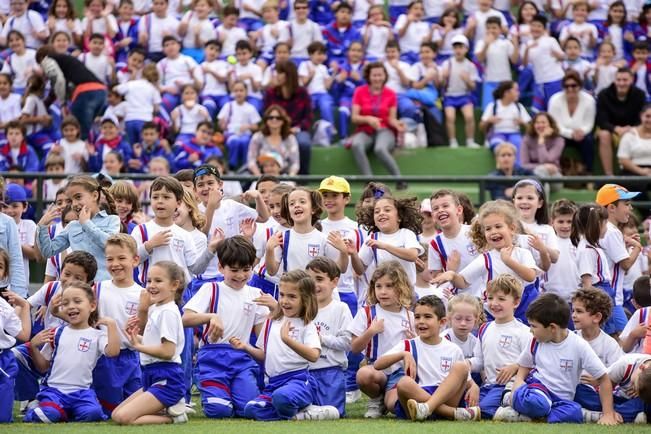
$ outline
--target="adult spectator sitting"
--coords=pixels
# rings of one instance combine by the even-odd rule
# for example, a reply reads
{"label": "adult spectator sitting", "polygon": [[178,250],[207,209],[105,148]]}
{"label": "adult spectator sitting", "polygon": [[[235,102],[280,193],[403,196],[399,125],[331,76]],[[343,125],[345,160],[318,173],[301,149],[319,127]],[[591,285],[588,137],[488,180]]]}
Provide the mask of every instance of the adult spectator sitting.
{"label": "adult spectator sitting", "polygon": [[[357,165],[362,175],[373,175],[366,152],[372,148],[381,162],[387,169],[391,175],[400,176],[400,170],[391,153],[396,146],[396,133],[402,133],[405,129],[404,124],[397,119],[397,96],[394,91],[385,86],[388,76],[385,66],[380,62],[371,62],[364,68],[364,78],[367,84],[355,89],[352,102],[352,122],[357,125],[357,129],[351,140],[352,151]],[[408,188],[405,182],[400,182],[397,187],[399,190]]]}
{"label": "adult spectator sitting", "polygon": [[254,134],[250,142],[248,152],[248,168],[251,173],[256,176],[260,176],[261,172],[258,162],[259,157],[266,154],[279,154],[282,158],[284,163],[280,169],[282,173],[286,173],[290,175],[296,175],[299,171],[299,146],[295,137],[291,131],[291,121],[285,110],[281,107],[277,105],[271,105],[264,111],[262,126],[260,130]]}
{"label": "adult spectator sitting", "polygon": [[[641,176],[646,178],[651,177],[651,104],[647,104],[643,108],[640,114],[640,118],[641,122],[639,126],[632,128],[622,136],[618,149],[617,156],[622,170],[621,174],[625,176]],[[641,196],[637,199],[641,201],[649,201],[648,191],[651,186],[648,181],[642,181],[638,183],[625,183],[629,189],[634,189],[641,192]]]}
{"label": "adult spectator sitting", "polygon": [[71,101],[70,112],[78,120],[81,127],[81,139],[86,141],[91,126],[96,117],[101,117],[107,102],[108,92],[106,86],[79,60],[69,55],[58,54],[51,45],[43,45],[36,53],[36,60],[40,65],[51,84],[51,92],[44,105],[48,106],[56,100],[65,108],[69,100]]}
{"label": "adult spectator sitting", "polygon": [[[534,176],[533,172],[516,164],[516,158],[517,148],[512,144],[508,142],[503,142],[495,147],[496,169],[487,175],[509,178],[507,177],[520,176]],[[487,184],[486,189],[490,192],[492,200],[502,199],[511,200],[514,182],[511,183],[510,187],[508,182],[491,182]]]}
{"label": "adult spectator sitting", "polygon": [[540,177],[555,176],[561,175],[560,164],[560,158],[566,143],[563,138],[559,135],[559,131],[553,118],[547,112],[538,112],[528,125],[527,132],[522,142],[520,155],[521,157],[520,163],[522,168],[532,170],[535,175]]}
{"label": "adult spectator sitting", "polygon": [[594,127],[596,112],[596,101],[590,94],[582,90],[583,83],[579,74],[573,70],[568,70],[562,81],[563,91],[552,96],[549,103],[549,113],[557,124],[559,133],[565,140],[565,147],[575,147],[580,153],[582,163],[588,173],[592,173],[594,161],[594,141],[592,133]]}
{"label": "adult spectator sitting", "polygon": [[597,98],[597,119],[599,147],[599,154],[605,175],[613,175],[613,136],[620,138],[633,127],[639,124],[639,115],[645,103],[645,93],[633,85],[634,76],[629,68],[624,67],[617,70],[614,83],[600,92]]}
{"label": "adult spectator sitting", "polygon": [[311,139],[310,130],[312,126],[312,110],[311,99],[305,88],[299,86],[297,69],[293,61],[281,61],[276,64],[276,85],[268,89],[264,96],[265,111],[274,105],[280,106],[289,117],[291,124],[291,132],[298,143],[300,158],[300,168],[298,173],[308,175],[311,151]]}

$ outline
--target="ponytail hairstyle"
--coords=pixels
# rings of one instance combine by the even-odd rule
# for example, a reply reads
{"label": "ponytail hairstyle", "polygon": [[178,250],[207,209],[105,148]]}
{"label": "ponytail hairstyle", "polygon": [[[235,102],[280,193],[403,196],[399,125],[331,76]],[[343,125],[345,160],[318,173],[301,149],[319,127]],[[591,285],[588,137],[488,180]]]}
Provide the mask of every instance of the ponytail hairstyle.
{"label": "ponytail hairstyle", "polygon": [[188,209],[188,213],[192,223],[193,227],[200,229],[205,225],[206,219],[203,214],[199,211],[195,197],[192,193],[187,190],[184,190],[182,201]]}
{"label": "ponytail hairstyle", "polygon": [[99,207],[103,195],[106,202],[106,210],[108,214],[117,215],[114,198],[109,191],[103,187],[101,183],[94,177],[86,175],[79,175],[73,177],[68,181],[67,188],[74,186],[79,186],[91,194],[97,192],[98,194],[97,203]]}
{"label": "ponytail hairstyle", "polygon": [[158,267],[164,270],[167,276],[172,283],[176,282],[175,295],[174,300],[177,305],[181,306],[183,292],[186,286],[186,276],[184,270],[179,265],[174,262],[170,261],[160,261],[155,264],[151,267]]}
{"label": "ponytail hairstyle", "polygon": [[321,231],[320,217],[323,213],[324,209],[322,196],[320,192],[304,187],[297,187],[282,196],[281,205],[281,217],[287,221],[290,226],[294,227],[294,221],[292,220],[289,205],[289,198],[294,191],[303,191],[307,193],[310,199],[311,207],[311,225]]}
{"label": "ponytail hairstyle", "polygon": [[602,206],[593,203],[582,205],[574,215],[570,239],[574,246],[578,246],[581,236],[585,237],[587,243],[594,247],[598,247],[601,236],[601,226],[608,218],[608,211]]}
{"label": "ponytail hairstyle", "polygon": [[[316,291],[314,281],[306,271],[297,269],[288,272],[282,275],[280,279],[280,284],[285,283],[296,285],[301,301],[301,310],[299,314],[305,325],[315,319],[318,312],[318,305],[316,297]],[[283,313],[279,304],[273,314],[272,319],[277,320],[283,318]]]}
{"label": "ponytail hairstyle", "polygon": [[82,290],[85,294],[91,304],[95,303],[95,310],[90,313],[88,320],[88,325],[93,328],[97,322],[99,318],[99,314],[98,309],[95,291],[91,284],[77,280],[74,280],[66,285],[63,289],[62,293],[71,288],[76,288]]}

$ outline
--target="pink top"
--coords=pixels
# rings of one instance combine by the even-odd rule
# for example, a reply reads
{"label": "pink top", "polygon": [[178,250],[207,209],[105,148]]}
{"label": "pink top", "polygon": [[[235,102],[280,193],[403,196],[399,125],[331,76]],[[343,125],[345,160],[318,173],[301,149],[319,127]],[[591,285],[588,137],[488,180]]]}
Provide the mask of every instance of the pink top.
{"label": "pink top", "polygon": [[556,165],[560,170],[560,158],[565,146],[565,141],[562,136],[548,137],[545,141],[545,146],[539,146],[535,138],[525,134],[522,141],[520,150],[521,166],[532,170],[539,165],[550,163]]}
{"label": "pink top", "polygon": [[[381,128],[389,128],[388,120],[391,108],[397,108],[397,97],[394,91],[384,86],[380,94],[371,94],[369,85],[364,85],[356,89],[353,95],[352,104],[360,107],[360,115],[365,116],[374,116],[381,119]],[[367,133],[372,135],[376,131],[369,125],[363,124],[357,126],[357,131]]]}

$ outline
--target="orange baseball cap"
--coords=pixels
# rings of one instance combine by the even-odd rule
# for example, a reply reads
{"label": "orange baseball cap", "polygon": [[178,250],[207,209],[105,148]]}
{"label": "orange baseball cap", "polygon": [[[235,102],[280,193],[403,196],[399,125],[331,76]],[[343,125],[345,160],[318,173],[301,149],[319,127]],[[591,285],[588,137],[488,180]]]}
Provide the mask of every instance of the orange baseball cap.
{"label": "orange baseball cap", "polygon": [[596,196],[596,202],[602,206],[606,206],[615,202],[619,200],[630,200],[634,198],[640,194],[640,192],[630,192],[625,188],[619,185],[615,184],[606,184],[599,189]]}

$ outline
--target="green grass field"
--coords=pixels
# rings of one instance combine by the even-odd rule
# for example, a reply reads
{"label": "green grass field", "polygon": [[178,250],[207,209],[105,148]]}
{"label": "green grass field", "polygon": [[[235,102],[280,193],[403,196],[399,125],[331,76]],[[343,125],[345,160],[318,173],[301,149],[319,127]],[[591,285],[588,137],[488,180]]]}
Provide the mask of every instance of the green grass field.
{"label": "green grass field", "polygon": [[493,422],[436,422],[414,423],[407,421],[399,421],[390,417],[374,420],[364,419],[365,403],[359,402],[347,407],[348,417],[344,420],[316,422],[256,422],[244,420],[210,420],[199,414],[192,416],[188,424],[180,426],[169,425],[161,426],[120,427],[110,422],[97,424],[74,424],[40,425],[23,424],[20,420],[12,425],[0,425],[0,433],[22,433],[45,432],[49,434],[86,432],[94,434],[111,434],[126,433],[157,434],[185,432],[200,433],[239,434],[254,433],[258,434],[275,433],[290,434],[329,433],[344,434],[361,434],[365,433],[384,434],[422,433],[426,432],[472,434],[498,433],[503,434],[527,434],[622,433],[651,433],[651,426],[629,425],[620,425],[616,427],[602,427],[595,425],[550,425],[542,423],[528,423],[508,424]]}

